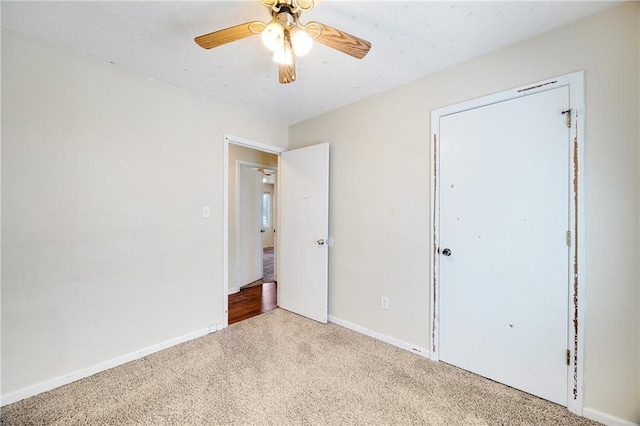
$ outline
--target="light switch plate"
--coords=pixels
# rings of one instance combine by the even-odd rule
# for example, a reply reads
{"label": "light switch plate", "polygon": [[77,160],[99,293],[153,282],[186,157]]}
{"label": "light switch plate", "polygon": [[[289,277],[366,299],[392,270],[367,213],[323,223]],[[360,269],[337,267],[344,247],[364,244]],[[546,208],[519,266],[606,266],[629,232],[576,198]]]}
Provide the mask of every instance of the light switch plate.
{"label": "light switch plate", "polygon": [[210,218],[210,206],[203,206],[202,209],[202,217],[205,218]]}

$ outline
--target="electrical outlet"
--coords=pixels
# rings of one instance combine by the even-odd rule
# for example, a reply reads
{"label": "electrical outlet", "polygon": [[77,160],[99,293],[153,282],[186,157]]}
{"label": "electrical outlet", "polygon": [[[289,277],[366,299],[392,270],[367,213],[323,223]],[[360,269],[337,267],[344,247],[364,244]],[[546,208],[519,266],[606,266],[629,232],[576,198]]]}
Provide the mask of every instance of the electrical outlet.
{"label": "electrical outlet", "polygon": [[389,298],[386,296],[381,296],[381,309],[389,310]]}

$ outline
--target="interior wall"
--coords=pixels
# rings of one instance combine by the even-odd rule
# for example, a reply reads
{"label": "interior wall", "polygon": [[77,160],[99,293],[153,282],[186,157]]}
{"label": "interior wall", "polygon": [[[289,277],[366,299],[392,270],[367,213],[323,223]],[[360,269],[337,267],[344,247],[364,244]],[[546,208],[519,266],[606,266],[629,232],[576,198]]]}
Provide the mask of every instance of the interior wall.
{"label": "interior wall", "polygon": [[[243,161],[270,166],[277,168],[278,160],[277,155],[234,144],[229,144],[229,158],[228,171],[229,175],[228,236],[229,245],[228,258],[228,279],[229,293],[234,293],[239,291],[236,281],[237,255],[236,233],[237,221],[237,161]],[[255,140],[265,143],[262,138],[256,138]]]}
{"label": "interior wall", "polygon": [[[330,225],[335,244],[330,253],[329,315],[424,348],[430,347],[429,300],[430,217],[429,198],[430,154],[430,112],[434,109],[580,70],[586,72],[586,133],[581,139],[586,159],[586,233],[581,241],[586,247],[586,272],[587,300],[585,352],[585,406],[591,410],[635,422],[640,422],[639,362],[640,358],[639,296],[639,126],[639,65],[638,2],[623,5],[509,47],[494,52],[362,101],[292,126],[289,135],[290,149],[328,141],[332,144]],[[380,310],[381,295],[389,296],[389,310]]]}
{"label": "interior wall", "polygon": [[[2,396],[207,327],[223,323],[223,198],[224,132],[286,148],[288,128],[101,62],[74,54],[2,29]],[[211,206],[211,218],[202,219],[202,206]]]}

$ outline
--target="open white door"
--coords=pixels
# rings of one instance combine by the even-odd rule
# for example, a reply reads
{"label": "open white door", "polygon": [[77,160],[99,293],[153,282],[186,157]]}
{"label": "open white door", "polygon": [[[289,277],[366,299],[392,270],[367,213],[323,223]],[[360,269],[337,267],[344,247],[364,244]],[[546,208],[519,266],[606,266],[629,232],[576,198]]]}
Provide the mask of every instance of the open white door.
{"label": "open white door", "polygon": [[238,204],[237,209],[237,258],[236,287],[239,288],[262,278],[263,273],[261,232],[262,218],[262,174],[246,164],[237,166],[238,174],[238,185],[239,189],[237,197]]}
{"label": "open white door", "polygon": [[279,172],[279,203],[278,254],[279,259],[278,282],[278,305],[282,308],[323,323],[327,323],[328,287],[328,254],[329,152],[329,144],[326,143],[285,152],[280,155]]}

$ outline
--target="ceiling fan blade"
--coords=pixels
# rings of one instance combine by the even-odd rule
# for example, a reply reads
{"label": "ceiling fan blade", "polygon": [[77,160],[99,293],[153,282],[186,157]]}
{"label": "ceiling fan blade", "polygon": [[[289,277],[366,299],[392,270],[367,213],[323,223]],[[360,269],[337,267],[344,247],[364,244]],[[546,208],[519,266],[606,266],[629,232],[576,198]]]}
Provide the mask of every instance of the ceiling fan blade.
{"label": "ceiling fan blade", "polygon": [[295,59],[293,59],[291,65],[278,64],[279,76],[279,82],[282,84],[286,84],[294,82],[296,80],[296,76]]}
{"label": "ceiling fan blade", "polygon": [[306,12],[306,11],[310,11],[315,5],[317,0],[297,0],[296,3],[299,9],[300,10]]}
{"label": "ceiling fan blade", "polygon": [[234,26],[196,37],[194,40],[200,47],[207,49],[215,48],[221,45],[236,41],[259,33],[264,29],[265,24],[258,21],[253,21]]}
{"label": "ceiling fan blade", "polygon": [[320,35],[315,40],[320,43],[359,59],[365,58],[371,47],[371,43],[363,39],[359,38],[347,33],[328,26],[324,24],[314,22],[314,25],[318,25],[321,30]]}

